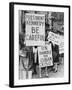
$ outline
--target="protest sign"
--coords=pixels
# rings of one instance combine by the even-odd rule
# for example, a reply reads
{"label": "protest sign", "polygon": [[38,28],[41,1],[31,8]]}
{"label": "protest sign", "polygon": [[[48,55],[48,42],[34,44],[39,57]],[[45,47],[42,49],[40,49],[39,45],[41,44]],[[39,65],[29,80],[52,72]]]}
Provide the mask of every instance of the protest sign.
{"label": "protest sign", "polygon": [[52,32],[49,32],[48,39],[48,41],[50,41],[55,44],[59,45],[60,43],[60,37],[61,39],[60,35],[58,35]]}
{"label": "protest sign", "polygon": [[55,44],[59,45],[59,51],[60,55],[62,53],[64,53],[64,36],[55,34],[56,33],[50,32],[49,31],[48,40],[49,41],[50,41]]}
{"label": "protest sign", "polygon": [[53,64],[52,51],[51,44],[47,44],[47,45],[40,47],[38,47],[38,51],[39,61],[39,66],[41,67],[52,66]]}
{"label": "protest sign", "polygon": [[25,29],[26,33],[25,38],[26,46],[40,46],[45,44],[45,15],[43,14],[34,14],[26,13],[25,16]]}

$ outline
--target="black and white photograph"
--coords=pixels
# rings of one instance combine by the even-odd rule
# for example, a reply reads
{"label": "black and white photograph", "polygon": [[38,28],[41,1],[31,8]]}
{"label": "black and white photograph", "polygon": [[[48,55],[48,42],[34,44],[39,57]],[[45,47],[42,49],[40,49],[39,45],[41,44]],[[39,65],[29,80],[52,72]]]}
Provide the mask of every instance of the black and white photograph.
{"label": "black and white photograph", "polygon": [[62,12],[51,12],[35,11],[21,11],[23,10],[19,11],[19,21],[20,19],[19,28],[19,78],[21,79],[25,79],[42,78],[50,78],[55,77],[55,78],[59,77],[63,77],[64,75],[64,13]]}
{"label": "black and white photograph", "polygon": [[69,6],[62,7],[60,6],[49,6],[51,5],[45,7],[45,5],[41,5],[41,7],[38,3],[38,5],[26,4],[19,5],[18,3],[16,4],[12,4],[13,6],[13,11],[10,13],[14,15],[13,20],[11,19],[13,23],[13,27],[14,33],[13,31],[14,37],[14,58],[13,63],[11,69],[13,67],[12,72],[14,72],[13,74],[13,78],[11,75],[11,77],[13,81],[13,86],[28,85],[35,85],[52,84],[65,83],[69,83],[69,66],[70,62],[69,57],[69,20]]}

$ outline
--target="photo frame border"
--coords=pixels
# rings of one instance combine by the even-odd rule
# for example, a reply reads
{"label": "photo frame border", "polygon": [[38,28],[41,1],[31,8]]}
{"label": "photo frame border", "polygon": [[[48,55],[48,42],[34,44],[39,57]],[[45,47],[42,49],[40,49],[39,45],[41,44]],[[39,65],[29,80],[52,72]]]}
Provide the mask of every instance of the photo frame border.
{"label": "photo frame border", "polygon": [[[10,2],[9,5],[9,86],[12,87],[27,87],[38,86],[42,86],[55,85],[69,84],[70,84],[70,6],[68,5],[59,5],[51,4],[47,4],[33,3],[26,3],[14,2]],[[51,7],[57,7],[68,8],[69,10],[69,14],[68,12],[69,18],[68,16],[69,20],[69,34],[68,32],[69,36],[69,42],[68,40],[69,44],[68,42],[69,45],[68,50],[69,48],[68,54],[69,52],[68,56],[69,54],[69,76],[68,74],[69,78],[68,76],[68,82],[56,83],[52,83],[48,84],[50,83],[47,84],[43,83],[45,84],[41,84],[27,85],[22,85],[14,86],[14,5],[29,5],[38,6]]]}

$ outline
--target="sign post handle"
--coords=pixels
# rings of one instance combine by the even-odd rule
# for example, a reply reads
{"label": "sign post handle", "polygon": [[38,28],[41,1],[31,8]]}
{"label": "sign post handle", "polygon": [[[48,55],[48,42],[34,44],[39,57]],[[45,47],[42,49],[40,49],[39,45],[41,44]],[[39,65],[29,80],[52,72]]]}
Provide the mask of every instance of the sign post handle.
{"label": "sign post handle", "polygon": [[39,77],[43,77],[41,75],[41,67],[39,65]]}

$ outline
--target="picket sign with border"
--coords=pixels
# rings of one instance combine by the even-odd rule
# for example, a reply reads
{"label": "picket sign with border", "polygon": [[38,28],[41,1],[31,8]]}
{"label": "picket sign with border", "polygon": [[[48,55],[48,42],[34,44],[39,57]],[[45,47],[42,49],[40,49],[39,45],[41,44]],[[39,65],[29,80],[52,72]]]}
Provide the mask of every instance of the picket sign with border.
{"label": "picket sign with border", "polygon": [[26,13],[25,16],[25,21],[26,29],[25,27],[26,35],[25,37],[27,38],[25,38],[26,46],[40,46],[45,45],[45,14],[36,14],[30,13]]}
{"label": "picket sign with border", "polygon": [[38,47],[38,51],[39,61],[39,66],[41,67],[52,66],[53,64],[52,52],[51,43],[50,44],[48,43],[49,44],[44,45],[46,46]]}

